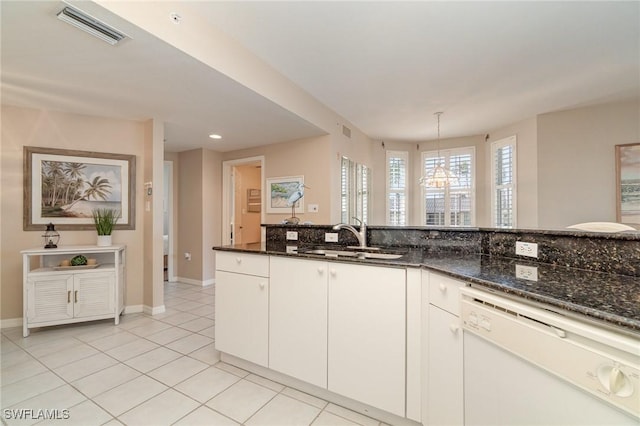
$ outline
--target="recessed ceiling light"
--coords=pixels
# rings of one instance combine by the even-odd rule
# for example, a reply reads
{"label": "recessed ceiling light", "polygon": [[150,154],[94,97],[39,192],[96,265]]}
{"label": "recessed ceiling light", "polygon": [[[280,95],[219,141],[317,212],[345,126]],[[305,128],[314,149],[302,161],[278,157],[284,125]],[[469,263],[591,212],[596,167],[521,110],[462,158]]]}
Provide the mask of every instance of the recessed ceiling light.
{"label": "recessed ceiling light", "polygon": [[213,139],[222,139],[222,136],[221,136],[217,134],[210,134],[209,137]]}

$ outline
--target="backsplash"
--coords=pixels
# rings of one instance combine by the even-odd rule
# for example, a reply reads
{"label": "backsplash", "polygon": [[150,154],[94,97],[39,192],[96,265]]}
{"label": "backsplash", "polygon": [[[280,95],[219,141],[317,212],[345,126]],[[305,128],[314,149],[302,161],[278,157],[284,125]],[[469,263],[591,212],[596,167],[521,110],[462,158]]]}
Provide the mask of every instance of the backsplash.
{"label": "backsplash", "polygon": [[[616,234],[600,234],[569,231],[521,230],[507,230],[488,228],[463,228],[459,229],[443,228],[369,226],[367,232],[368,244],[372,246],[421,248],[429,253],[453,252],[458,253],[480,253],[485,255],[512,258],[595,271],[640,277],[640,233]],[[334,246],[358,245],[357,239],[351,232],[344,230],[339,231],[339,243],[326,243],[324,237],[326,232],[335,232],[330,225],[263,225],[266,229],[267,245],[311,245]],[[538,259],[515,255],[515,241],[520,241],[538,244]],[[286,241],[286,231],[298,231],[298,241]]]}

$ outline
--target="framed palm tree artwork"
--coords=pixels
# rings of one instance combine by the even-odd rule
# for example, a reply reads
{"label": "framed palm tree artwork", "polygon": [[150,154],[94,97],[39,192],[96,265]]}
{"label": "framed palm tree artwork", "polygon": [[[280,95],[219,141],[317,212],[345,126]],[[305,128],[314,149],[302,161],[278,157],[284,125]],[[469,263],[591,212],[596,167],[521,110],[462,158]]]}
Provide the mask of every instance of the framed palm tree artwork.
{"label": "framed palm tree artwork", "polygon": [[95,229],[92,212],[98,209],[109,209],[118,212],[121,216],[114,229],[135,229],[135,155],[116,154],[24,146],[24,207],[23,230],[41,230],[49,223],[53,223],[57,229]]}

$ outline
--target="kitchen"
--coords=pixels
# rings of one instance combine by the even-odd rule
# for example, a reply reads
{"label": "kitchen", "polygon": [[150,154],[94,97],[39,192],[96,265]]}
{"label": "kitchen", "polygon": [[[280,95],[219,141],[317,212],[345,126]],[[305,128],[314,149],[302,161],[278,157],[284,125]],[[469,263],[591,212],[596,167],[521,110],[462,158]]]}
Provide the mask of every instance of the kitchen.
{"label": "kitchen", "polygon": [[[309,188],[305,196],[305,203],[320,205],[319,213],[304,213],[303,219],[325,224],[340,223],[338,186],[340,165],[334,158],[341,154],[371,165],[374,171],[385,167],[380,140],[373,142],[354,125],[328,111],[268,69],[261,77],[269,79],[262,87],[245,75],[244,84],[275,100],[286,109],[296,111],[292,103],[307,105],[299,111],[308,124],[297,122],[298,142],[233,151],[213,151],[192,146],[192,151],[168,154],[178,165],[179,185],[190,189],[180,192],[181,202],[191,207],[185,212],[176,207],[180,221],[190,222],[189,226],[179,223],[176,253],[193,252],[194,258],[189,262],[175,258],[179,277],[204,282],[214,279],[215,266],[210,248],[222,241],[221,213],[218,204],[200,196],[208,187],[207,182],[215,182],[212,198],[220,199],[221,187],[220,164],[224,161],[260,155],[265,155],[269,176],[304,175]],[[583,216],[600,208],[608,210],[597,215],[609,221],[615,220],[615,205],[613,201],[613,145],[637,142],[637,97],[633,100],[539,115],[538,111],[487,129],[493,141],[518,133],[518,152],[527,158],[518,164],[522,173],[530,166],[529,178],[519,181],[532,191],[521,190],[519,202],[531,206],[519,209],[519,227],[563,227],[573,223],[590,221],[595,218],[549,217],[567,206]],[[14,107],[3,109],[3,247],[8,247],[8,241],[21,241],[21,248],[38,246],[40,233],[22,231],[19,223],[23,213],[20,205],[9,205],[8,200],[22,198],[22,145],[50,146],[100,151],[105,142],[89,129],[93,126],[97,133],[114,139],[118,152],[134,153],[141,158],[164,158],[163,138],[172,143],[170,124],[164,128],[164,137],[155,135],[150,143],[153,156],[148,155],[139,141],[158,130],[153,124],[102,118],[110,115],[96,112],[97,105],[81,103],[85,116],[71,115],[50,110],[39,112]],[[140,284],[128,286],[127,298],[131,305],[155,308],[162,306],[162,286],[147,265],[129,264],[128,281]],[[19,255],[3,252],[3,320],[20,318]],[[560,195],[582,191],[550,172],[563,167],[551,159],[568,156],[585,166],[571,172],[582,174],[579,179],[595,181],[586,187],[588,204],[558,203]],[[140,224],[136,231],[115,233],[120,242],[126,244],[131,252],[151,257],[151,264],[162,265],[161,250],[144,248],[154,246],[158,237],[143,235]],[[141,186],[137,194],[138,224],[155,222],[153,211],[162,211],[161,185],[155,185],[152,199],[145,197]],[[373,186],[372,203],[378,200],[369,220],[371,224],[384,224],[384,175],[375,173]],[[228,58],[226,62],[217,57],[216,68],[243,82],[243,69],[264,69],[264,64],[252,62],[241,67]],[[440,107],[422,111],[424,127],[429,135],[423,138],[423,148],[435,149],[436,127],[433,115]],[[442,120],[443,139],[448,143],[467,143],[462,133],[456,142],[448,130],[459,118],[453,109],[441,108],[445,110]],[[149,31],[154,32],[153,22],[144,22],[145,11],[126,10],[126,4],[105,6],[123,9],[116,12]],[[62,231],[65,244],[86,244],[91,236],[82,232]],[[477,225],[488,226],[489,203],[478,195]],[[156,168],[140,172],[138,183],[159,180]],[[391,149],[405,148],[412,154],[416,144],[390,140],[384,142]],[[590,148],[581,153],[556,141],[568,138]],[[289,215],[264,215],[263,223],[278,223]],[[418,225],[420,203],[414,202],[411,223]],[[115,112],[125,107],[106,97],[105,104]],[[164,18],[174,11],[169,3],[156,13]],[[176,25],[157,20],[163,31],[175,31]],[[483,146],[484,131],[471,138],[471,143]],[[342,124],[352,130],[351,139],[343,139]],[[600,146],[604,131],[612,136],[606,146]],[[169,51],[168,58],[184,61],[183,57]],[[331,172],[315,175],[306,171],[319,169]],[[180,47],[197,56],[193,45]],[[153,203],[151,212],[145,212],[145,202]],[[22,87],[23,81],[8,80],[18,88]],[[135,33],[135,40],[142,42],[144,35]],[[476,149],[479,162],[484,149]],[[101,63],[110,63],[107,57],[99,57]],[[193,20],[193,16],[183,12],[183,17]],[[161,59],[149,58],[160,66]],[[300,96],[286,98],[293,91]],[[568,126],[572,131],[569,136],[564,132]],[[250,135],[255,140],[266,136]],[[136,29],[125,27],[132,35]],[[206,64],[213,58],[201,58]],[[415,181],[420,176],[413,170]],[[611,199],[610,204],[598,200]],[[548,204],[559,208],[549,210]],[[537,196],[525,198],[531,192]],[[294,164],[285,160],[295,158]]]}

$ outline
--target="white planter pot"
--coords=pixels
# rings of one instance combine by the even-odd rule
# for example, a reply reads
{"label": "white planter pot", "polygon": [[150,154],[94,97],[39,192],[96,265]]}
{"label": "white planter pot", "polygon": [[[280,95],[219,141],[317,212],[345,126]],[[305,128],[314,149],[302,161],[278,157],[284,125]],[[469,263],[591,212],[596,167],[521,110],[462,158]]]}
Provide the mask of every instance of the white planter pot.
{"label": "white planter pot", "polygon": [[105,247],[107,246],[111,246],[112,244],[112,235],[98,235],[97,238],[97,246]]}

